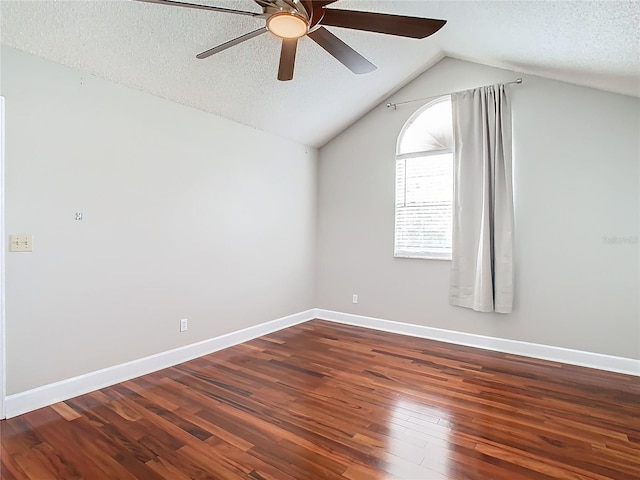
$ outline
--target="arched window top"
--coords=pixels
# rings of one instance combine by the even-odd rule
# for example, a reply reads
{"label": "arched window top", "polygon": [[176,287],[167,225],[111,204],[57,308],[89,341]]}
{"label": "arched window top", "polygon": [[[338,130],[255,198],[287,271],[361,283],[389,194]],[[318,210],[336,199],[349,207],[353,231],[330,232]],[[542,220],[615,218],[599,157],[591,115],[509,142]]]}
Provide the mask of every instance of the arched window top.
{"label": "arched window top", "polygon": [[452,151],[453,143],[451,96],[445,96],[432,101],[415,112],[405,124],[398,138],[396,154],[400,155],[431,152],[447,153]]}

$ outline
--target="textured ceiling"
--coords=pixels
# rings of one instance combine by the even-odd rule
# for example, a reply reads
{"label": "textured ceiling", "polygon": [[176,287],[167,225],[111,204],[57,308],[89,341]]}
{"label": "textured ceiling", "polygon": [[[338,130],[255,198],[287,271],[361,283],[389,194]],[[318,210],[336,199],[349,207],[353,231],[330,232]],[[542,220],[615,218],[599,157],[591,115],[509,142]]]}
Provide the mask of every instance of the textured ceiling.
{"label": "textured ceiling", "polygon": [[[341,0],[332,7],[447,19],[446,27],[423,41],[329,27],[331,31],[379,67],[373,74],[354,75],[307,37],[299,42],[293,82],[276,81],[281,42],[267,33],[204,60],[195,59],[195,54],[264,25],[264,20],[229,14],[128,1],[1,1],[0,6],[2,44],[147,92],[318,148],[394,91],[445,56],[449,56],[640,97],[640,1],[425,1]],[[197,3],[260,12],[260,8],[251,0],[201,0]]]}

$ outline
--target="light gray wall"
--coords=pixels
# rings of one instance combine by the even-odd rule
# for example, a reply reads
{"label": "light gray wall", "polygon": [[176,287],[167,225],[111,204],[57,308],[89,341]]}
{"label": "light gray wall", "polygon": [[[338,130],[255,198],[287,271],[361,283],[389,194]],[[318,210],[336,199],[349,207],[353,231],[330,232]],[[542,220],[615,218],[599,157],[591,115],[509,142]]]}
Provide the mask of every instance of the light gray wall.
{"label": "light gray wall", "polygon": [[[6,233],[33,233],[35,250],[29,254],[7,253],[7,395],[220,335],[315,306],[417,324],[636,358],[640,358],[638,243],[606,243],[602,237],[638,237],[640,101],[634,99],[529,76],[513,92],[517,234],[517,296],[515,313],[504,316],[472,312],[447,305],[449,262],[393,258],[394,147],[399,130],[419,104],[391,111],[379,106],[321,150],[317,198],[315,150],[3,47],[1,94],[7,97]],[[516,78],[514,73],[447,58],[394,96],[394,101],[422,97]],[[178,333],[179,318],[189,318],[189,332]],[[84,221],[74,221],[76,210],[85,213]],[[360,304],[351,304],[351,294],[360,294]]]}
{"label": "light gray wall", "polygon": [[[317,306],[321,308],[446,329],[640,359],[639,268],[639,248],[640,100],[447,58],[393,96],[392,101],[420,98],[524,77],[524,84],[512,87],[516,218],[516,311],[508,315],[480,313],[448,305],[449,261],[393,258],[394,200],[394,157],[397,134],[420,103],[389,110],[381,104],[320,150],[319,168]],[[608,237],[624,238],[626,243],[608,243]],[[359,304],[351,304],[352,294],[359,294]]]}
{"label": "light gray wall", "polygon": [[[316,205],[316,151],[217,117],[126,88],[8,48],[2,48],[2,93],[6,98],[6,232],[34,234],[34,253],[6,253],[7,395],[227,333],[313,307]],[[189,332],[179,333],[180,318],[189,318]],[[82,221],[73,220],[77,210],[85,213]]]}

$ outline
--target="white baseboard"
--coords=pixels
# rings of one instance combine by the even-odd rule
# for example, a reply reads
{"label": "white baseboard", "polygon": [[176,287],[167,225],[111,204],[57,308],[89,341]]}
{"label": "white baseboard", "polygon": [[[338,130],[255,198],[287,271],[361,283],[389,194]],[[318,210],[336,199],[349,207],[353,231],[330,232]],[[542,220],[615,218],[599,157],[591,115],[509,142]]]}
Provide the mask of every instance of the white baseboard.
{"label": "white baseboard", "polygon": [[320,319],[378,330],[479,348],[581,366],[631,375],[640,376],[640,360],[569,349],[565,348],[485,336],[398,322],[375,318],[320,309],[315,309],[315,317]]}
{"label": "white baseboard", "polygon": [[5,397],[5,409],[6,419],[137,377],[176,365],[282,329],[308,321],[315,318],[378,330],[519,355],[633,375],[640,376],[640,360],[612,356],[557,347],[465,333],[321,309],[312,309],[207,340],[61,381]]}
{"label": "white baseboard", "polygon": [[129,362],[46,385],[20,393],[7,396],[5,400],[5,410],[6,418],[10,418],[62,401],[162,369],[244,342],[315,318],[315,309],[305,311],[200,342],[153,355]]}

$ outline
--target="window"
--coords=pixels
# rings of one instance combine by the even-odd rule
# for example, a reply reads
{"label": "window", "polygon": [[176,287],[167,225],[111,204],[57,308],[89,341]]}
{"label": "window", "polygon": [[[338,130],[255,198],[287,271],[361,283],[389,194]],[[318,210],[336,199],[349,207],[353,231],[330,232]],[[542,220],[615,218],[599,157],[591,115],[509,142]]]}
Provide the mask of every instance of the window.
{"label": "window", "polygon": [[412,115],[403,128],[398,138],[396,153],[395,247],[394,256],[399,257],[434,259],[451,259],[452,241],[453,163],[453,136],[451,98],[447,96],[436,99],[423,107]]}

